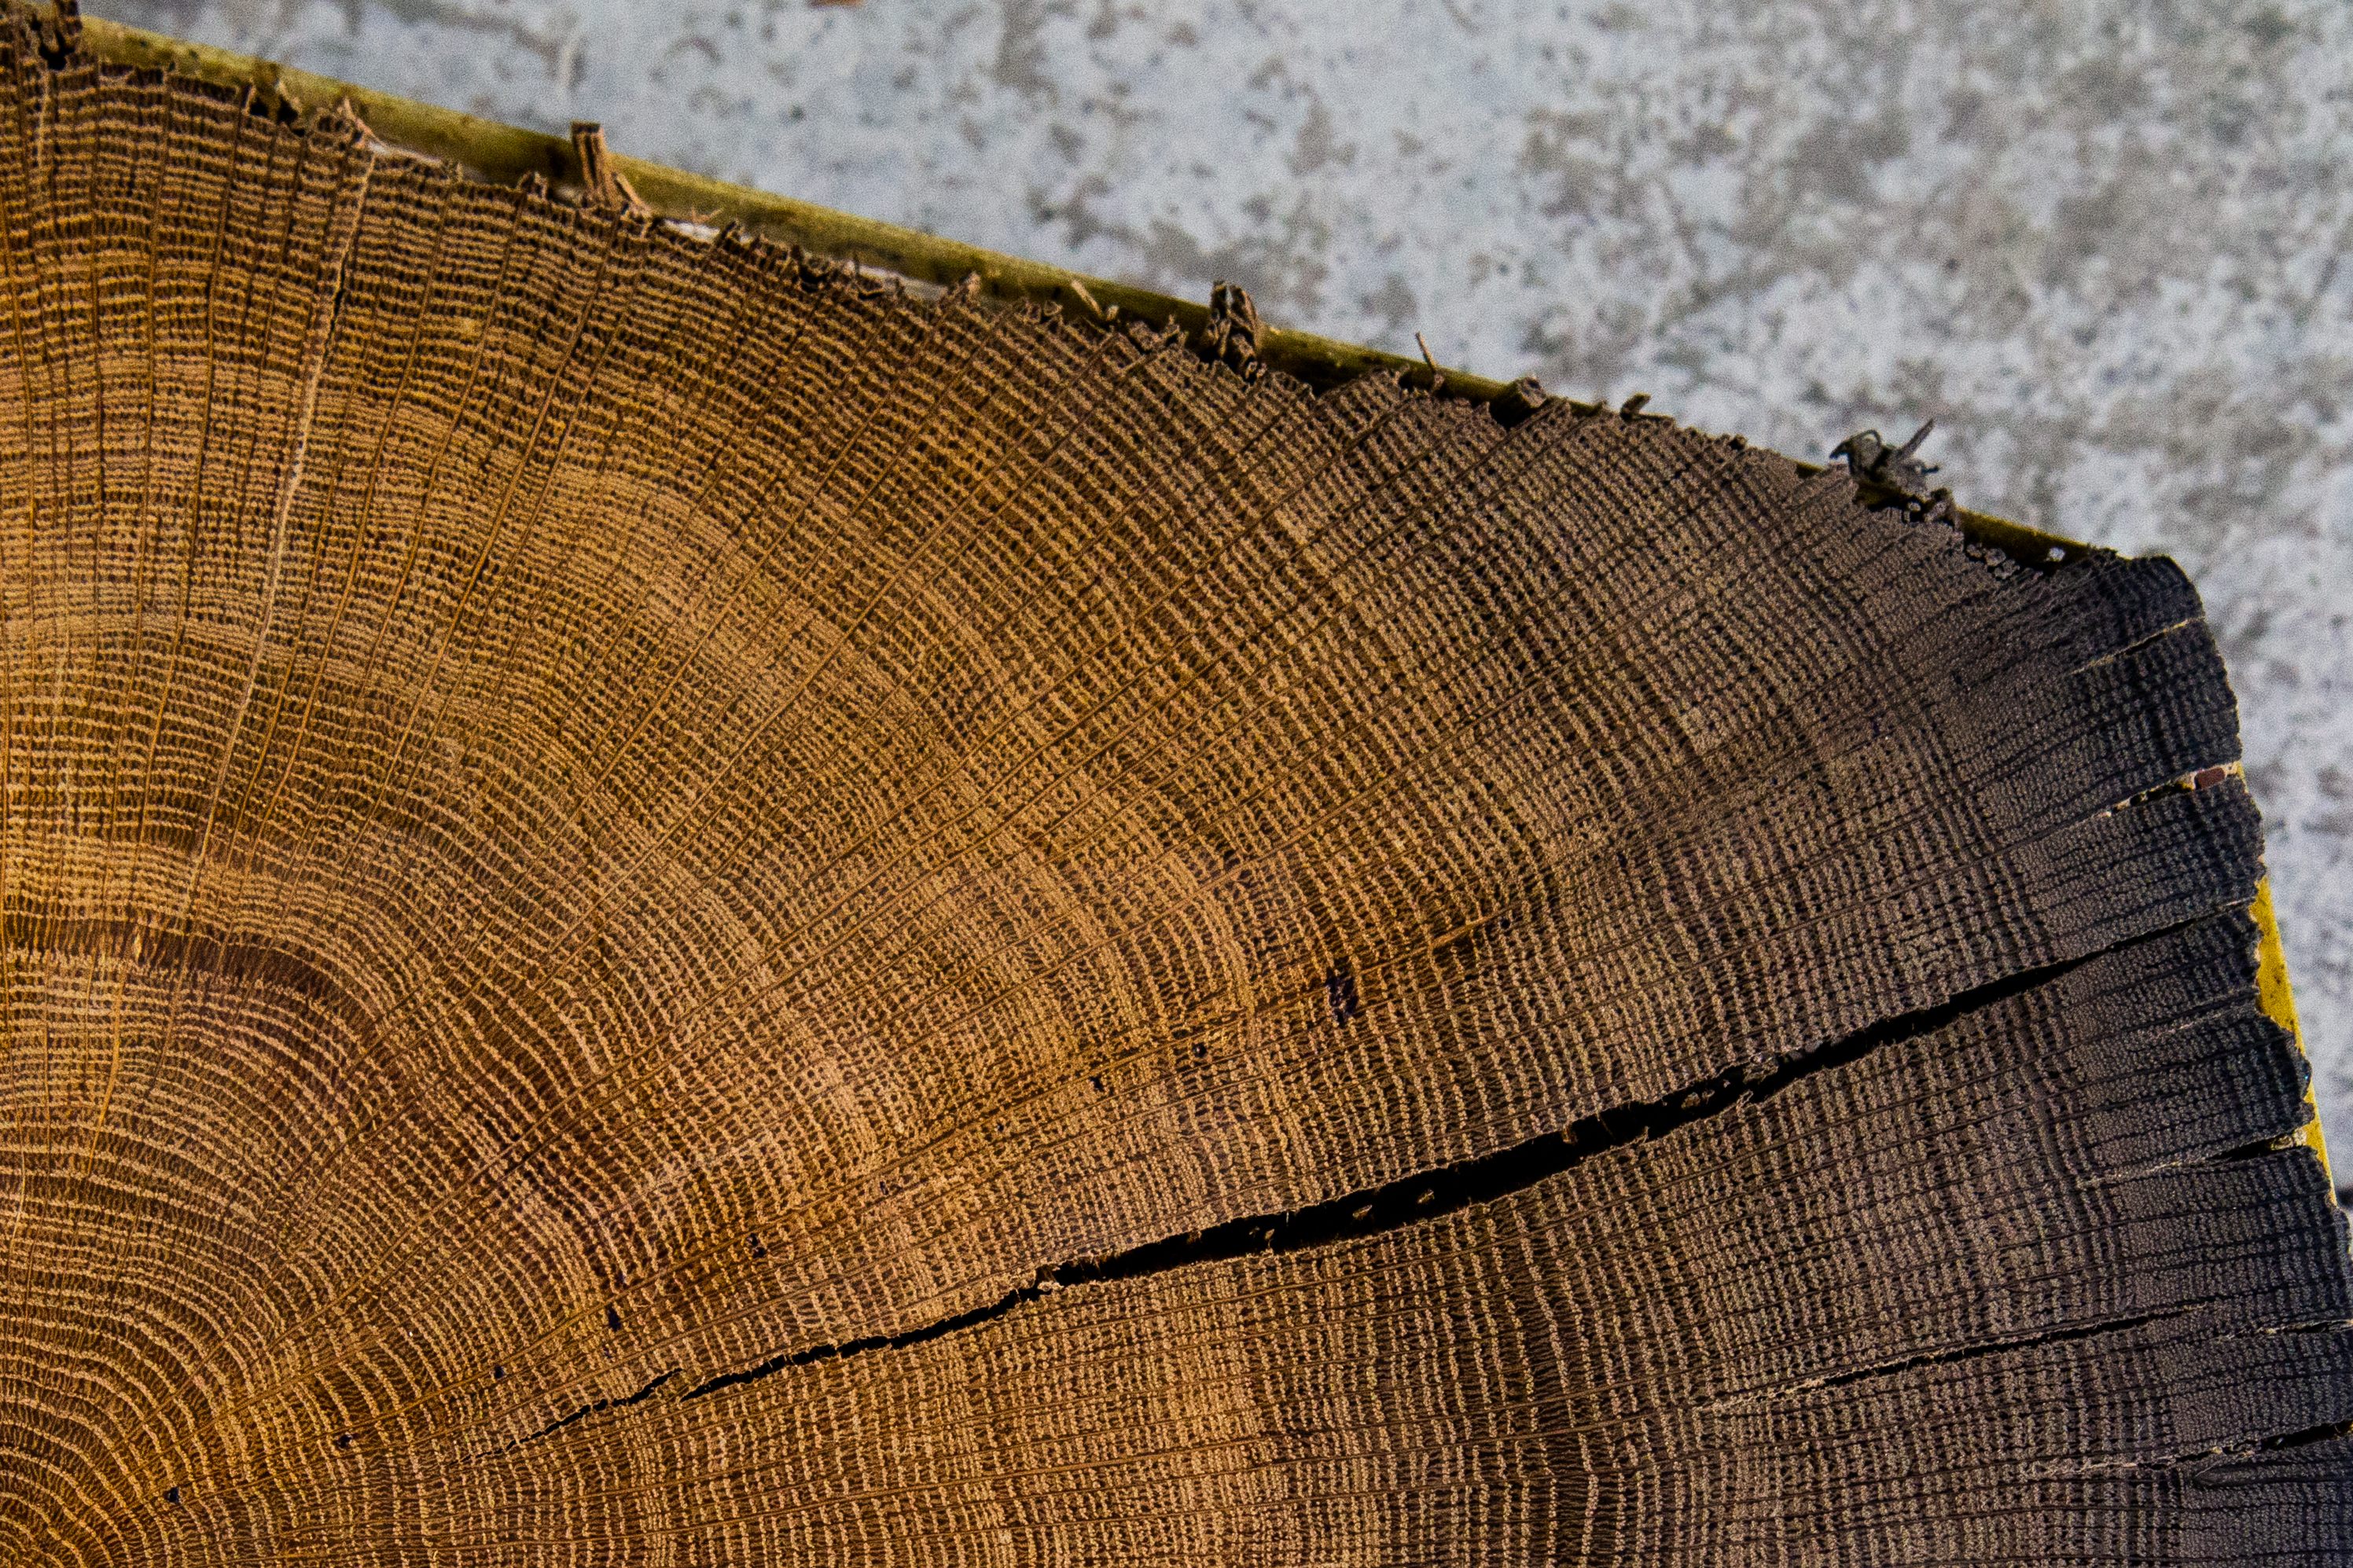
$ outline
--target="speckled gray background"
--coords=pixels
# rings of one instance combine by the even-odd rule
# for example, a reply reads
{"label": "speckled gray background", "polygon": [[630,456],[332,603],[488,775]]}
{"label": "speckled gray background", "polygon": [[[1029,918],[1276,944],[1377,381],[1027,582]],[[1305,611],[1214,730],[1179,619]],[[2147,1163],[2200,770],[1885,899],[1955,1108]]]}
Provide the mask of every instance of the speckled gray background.
{"label": "speckled gray background", "polygon": [[1418,329],[1443,362],[1613,400],[1641,389],[1682,419],[1817,458],[1852,428],[1938,420],[1930,450],[1964,502],[2128,551],[2172,552],[2199,581],[2233,672],[2293,969],[2342,1163],[2353,1160],[2353,269],[2337,262],[2353,226],[2353,11],[2340,4],[2017,0],[1574,3],[1021,0],[818,7],[780,0],[88,0],[94,12],[548,130],[597,118],[620,151],[1198,298],[1219,276],[1245,284],[1271,320],[1409,353]]}

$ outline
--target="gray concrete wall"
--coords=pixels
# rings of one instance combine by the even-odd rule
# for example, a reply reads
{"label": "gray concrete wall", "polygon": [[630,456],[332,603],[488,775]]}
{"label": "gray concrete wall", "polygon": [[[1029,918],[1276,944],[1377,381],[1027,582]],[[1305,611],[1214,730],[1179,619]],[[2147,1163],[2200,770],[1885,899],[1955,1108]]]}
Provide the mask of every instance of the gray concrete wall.
{"label": "gray concrete wall", "polygon": [[2353,220],[2353,11],[2335,3],[1943,0],[1941,4],[1295,0],[1288,4],[1010,0],[819,7],[787,0],[86,0],[95,12],[547,130],[597,118],[620,151],[1199,298],[1219,276],[1245,284],[1271,320],[1409,353],[1418,330],[1444,362],[1612,400],[1642,390],[1683,420],[1816,458],[1851,429],[1938,420],[1930,451],[1965,503],[2129,551],[2173,553],[2200,583],[2232,670],[2293,969],[2346,1179],[2353,1177],[2353,268],[2338,265]]}

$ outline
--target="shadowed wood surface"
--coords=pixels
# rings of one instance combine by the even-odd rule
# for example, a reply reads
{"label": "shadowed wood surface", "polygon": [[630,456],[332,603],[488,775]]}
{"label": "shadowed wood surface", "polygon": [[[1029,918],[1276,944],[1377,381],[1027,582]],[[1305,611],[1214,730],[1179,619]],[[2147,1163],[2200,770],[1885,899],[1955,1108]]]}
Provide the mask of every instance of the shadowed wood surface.
{"label": "shadowed wood surface", "polygon": [[1554,403],[1517,424],[1373,376],[1331,391],[955,293],[927,301],[776,250],[481,184],[186,80],[101,68],[11,19],[0,113],[0,793],[1,1560],[47,1563],[1828,1560],[2323,1559],[2353,1526],[2353,1279],[2305,1121],[2303,1063],[2259,1001],[2253,904],[2261,858],[2228,688],[2193,592],[2169,563],[2091,554],[2036,571],[1737,441]]}

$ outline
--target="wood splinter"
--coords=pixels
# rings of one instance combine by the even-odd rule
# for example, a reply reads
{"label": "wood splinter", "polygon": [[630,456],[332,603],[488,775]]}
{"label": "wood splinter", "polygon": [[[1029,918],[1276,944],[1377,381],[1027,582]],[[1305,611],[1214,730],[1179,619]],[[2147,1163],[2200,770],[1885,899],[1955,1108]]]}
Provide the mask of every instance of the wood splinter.
{"label": "wood splinter", "polygon": [[598,122],[575,121],[571,127],[571,138],[579,165],[585,204],[595,209],[629,217],[649,217],[652,212],[617,168]]}

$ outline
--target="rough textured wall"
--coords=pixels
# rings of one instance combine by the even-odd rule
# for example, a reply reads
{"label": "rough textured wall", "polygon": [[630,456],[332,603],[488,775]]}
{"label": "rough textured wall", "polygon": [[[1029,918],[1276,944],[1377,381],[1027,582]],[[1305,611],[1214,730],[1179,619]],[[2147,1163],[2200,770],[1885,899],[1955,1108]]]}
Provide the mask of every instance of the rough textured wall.
{"label": "rough textured wall", "polygon": [[1816,457],[1851,428],[1938,419],[1930,450],[1965,502],[2129,551],[2168,551],[2198,580],[2229,658],[2326,1115],[2341,1146],[2353,1140],[2353,493],[2348,479],[2353,273],[2337,264],[2352,220],[2348,15],[2325,4],[2028,5],[1584,4],[1118,5],[1082,0],[819,7],[762,0],[92,0],[99,12],[528,124],[601,118],[622,151],[1196,296],[1222,276],[1247,285],[1272,321],[1409,351],[1418,330],[1443,360],[1584,395],[1647,392],[1681,419]]}

